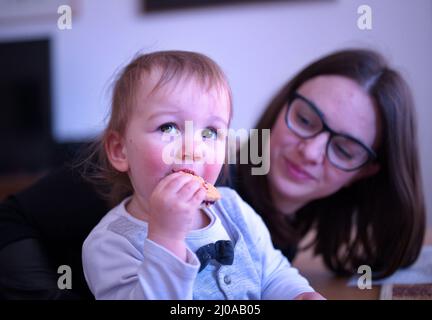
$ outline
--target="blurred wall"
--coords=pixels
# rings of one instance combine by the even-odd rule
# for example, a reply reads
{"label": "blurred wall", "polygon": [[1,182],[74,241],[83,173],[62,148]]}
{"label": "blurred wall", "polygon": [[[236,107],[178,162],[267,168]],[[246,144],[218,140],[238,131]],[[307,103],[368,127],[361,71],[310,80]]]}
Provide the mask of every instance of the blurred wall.
{"label": "blurred wall", "polygon": [[[412,87],[418,111],[422,167],[430,223],[432,223],[432,124],[432,4],[431,0],[396,1],[392,0],[310,1],[291,1],[275,3],[226,6],[148,14],[142,13],[140,0],[74,0],[72,30],[58,30],[57,25],[58,15],[51,18],[13,23],[0,23],[0,40],[31,39],[49,36],[53,41],[53,132],[58,141],[70,141],[88,138],[98,132],[102,128],[109,103],[109,87],[115,71],[126,64],[138,50],[144,52],[167,49],[180,49],[200,51],[214,58],[225,70],[233,87],[235,108],[233,123],[234,128],[251,128],[269,99],[288,78],[314,59],[333,50],[345,47],[365,47],[377,49],[389,59],[392,65],[401,71]],[[357,26],[357,7],[367,3],[372,9],[372,30],[360,30]]]}

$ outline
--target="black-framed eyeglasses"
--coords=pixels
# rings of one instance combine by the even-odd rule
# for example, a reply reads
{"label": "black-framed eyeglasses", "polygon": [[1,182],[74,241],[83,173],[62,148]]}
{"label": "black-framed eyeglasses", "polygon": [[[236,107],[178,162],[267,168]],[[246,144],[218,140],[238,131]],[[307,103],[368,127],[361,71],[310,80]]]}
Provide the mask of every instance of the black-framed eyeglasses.
{"label": "black-framed eyeglasses", "polygon": [[331,164],[344,171],[353,171],[358,169],[365,165],[369,162],[377,159],[377,155],[374,151],[359,140],[351,136],[332,130],[325,122],[322,112],[316,107],[314,103],[298,93],[294,92],[290,96],[288,100],[288,104],[285,116],[285,121],[289,129],[299,137],[305,139],[313,138],[323,132],[331,133],[326,146],[326,155]]}

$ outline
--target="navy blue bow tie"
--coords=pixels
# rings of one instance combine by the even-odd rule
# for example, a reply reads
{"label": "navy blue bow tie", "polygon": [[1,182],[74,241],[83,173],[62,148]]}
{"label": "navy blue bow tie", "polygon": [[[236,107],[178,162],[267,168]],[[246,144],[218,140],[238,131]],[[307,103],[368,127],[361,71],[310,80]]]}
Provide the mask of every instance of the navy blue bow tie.
{"label": "navy blue bow tie", "polygon": [[210,243],[199,248],[196,252],[196,254],[201,264],[199,271],[200,272],[209,264],[210,260],[214,259],[220,263],[226,265],[232,265],[234,257],[234,248],[232,242],[228,240],[219,240],[214,243]]}

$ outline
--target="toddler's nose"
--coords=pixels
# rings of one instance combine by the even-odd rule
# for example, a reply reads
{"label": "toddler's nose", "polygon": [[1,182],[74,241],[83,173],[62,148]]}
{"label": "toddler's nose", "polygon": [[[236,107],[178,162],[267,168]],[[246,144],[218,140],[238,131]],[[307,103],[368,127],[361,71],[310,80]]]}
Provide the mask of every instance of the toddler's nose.
{"label": "toddler's nose", "polygon": [[179,158],[183,161],[193,161],[195,162],[202,161],[203,157],[203,145],[202,141],[198,141],[197,139],[189,139],[191,140],[184,139],[187,141],[183,141],[182,146],[179,152],[178,158]]}

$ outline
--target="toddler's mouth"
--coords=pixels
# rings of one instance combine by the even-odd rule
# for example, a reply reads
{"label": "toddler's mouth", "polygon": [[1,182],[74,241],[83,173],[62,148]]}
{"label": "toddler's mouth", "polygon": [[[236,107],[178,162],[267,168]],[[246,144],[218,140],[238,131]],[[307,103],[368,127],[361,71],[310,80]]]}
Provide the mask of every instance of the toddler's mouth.
{"label": "toddler's mouth", "polygon": [[217,189],[212,185],[204,180],[201,176],[197,175],[193,170],[185,168],[182,168],[178,169],[172,169],[172,173],[179,172],[183,172],[187,174],[193,175],[202,185],[205,189],[206,191],[206,198],[203,202],[203,206],[208,206],[212,204],[221,198],[221,196]]}
{"label": "toddler's mouth", "polygon": [[180,168],[182,169],[172,169],[172,173],[179,172],[181,171],[182,172],[188,173],[193,175],[196,176],[198,175],[193,171],[193,170],[185,168]]}

